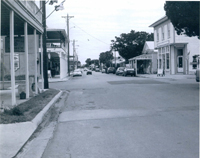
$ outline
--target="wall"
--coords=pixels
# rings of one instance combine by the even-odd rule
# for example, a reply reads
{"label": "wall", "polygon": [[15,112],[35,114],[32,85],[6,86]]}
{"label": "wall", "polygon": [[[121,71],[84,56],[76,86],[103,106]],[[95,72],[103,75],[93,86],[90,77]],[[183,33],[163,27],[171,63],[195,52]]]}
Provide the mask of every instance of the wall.
{"label": "wall", "polygon": [[[34,37],[33,35],[29,35],[28,38],[28,47],[29,55],[28,53],[29,70],[29,75],[34,75],[35,71],[35,60],[34,62],[35,56],[34,47],[33,40],[34,42]],[[19,68],[16,72],[15,70],[15,76],[21,75],[25,75],[25,53],[23,52],[14,52],[18,54],[19,54]],[[5,53],[4,56],[4,61],[6,68],[6,73],[4,74],[10,74],[10,53]],[[36,36],[37,40],[36,38],[37,44],[36,44],[37,46],[37,50],[39,50],[38,47],[39,37],[38,35]],[[37,68],[38,73],[38,77],[40,73],[39,70],[39,65],[41,64],[37,64],[38,70]],[[39,51],[37,51],[37,54],[39,60]]]}

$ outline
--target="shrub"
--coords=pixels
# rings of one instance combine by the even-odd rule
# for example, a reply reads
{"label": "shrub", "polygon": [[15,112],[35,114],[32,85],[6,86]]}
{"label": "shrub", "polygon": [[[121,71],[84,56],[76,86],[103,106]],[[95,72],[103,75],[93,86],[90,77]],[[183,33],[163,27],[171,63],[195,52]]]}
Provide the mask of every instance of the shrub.
{"label": "shrub", "polygon": [[14,115],[18,116],[23,115],[23,113],[20,109],[19,107],[15,107],[9,110],[5,109],[4,112],[5,113],[9,115]]}

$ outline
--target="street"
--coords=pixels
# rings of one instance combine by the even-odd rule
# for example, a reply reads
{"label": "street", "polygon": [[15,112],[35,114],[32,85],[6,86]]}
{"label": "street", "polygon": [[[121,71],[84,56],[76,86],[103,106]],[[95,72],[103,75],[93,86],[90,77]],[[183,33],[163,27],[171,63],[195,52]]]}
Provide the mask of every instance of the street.
{"label": "street", "polygon": [[66,82],[51,83],[49,88],[54,88],[69,92],[69,95],[61,112],[53,135],[46,148],[43,154],[43,158],[56,158],[60,157],[71,158],[131,158],[135,157],[140,158],[198,158],[199,148],[198,149],[199,133],[199,90],[198,83],[191,79],[185,80],[165,79],[161,78],[155,79],[135,77],[129,77],[117,76],[114,74],[107,74],[93,71],[93,75],[88,75],[84,72],[83,77],[73,77]]}

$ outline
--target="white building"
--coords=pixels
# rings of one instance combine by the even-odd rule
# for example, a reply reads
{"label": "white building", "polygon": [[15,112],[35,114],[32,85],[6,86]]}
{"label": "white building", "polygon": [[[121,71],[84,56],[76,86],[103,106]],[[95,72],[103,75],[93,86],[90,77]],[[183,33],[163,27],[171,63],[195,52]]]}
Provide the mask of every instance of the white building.
{"label": "white building", "polygon": [[[154,45],[154,41],[146,41],[143,48],[142,53],[142,54],[133,58],[131,58],[129,59],[129,63],[131,67],[136,69],[137,71],[135,72],[139,74],[144,73],[149,73],[147,74],[156,73],[157,71],[157,50],[155,50]],[[142,71],[141,69],[142,67]]]}
{"label": "white building", "polygon": [[194,74],[196,69],[196,66],[193,61],[199,54],[199,41],[197,37],[189,37],[185,35],[177,35],[177,34],[172,24],[168,18],[169,17],[165,16],[152,24],[149,26],[154,28],[154,41],[155,49],[158,49],[157,60],[158,58],[158,69],[164,69],[165,73],[168,74]]}

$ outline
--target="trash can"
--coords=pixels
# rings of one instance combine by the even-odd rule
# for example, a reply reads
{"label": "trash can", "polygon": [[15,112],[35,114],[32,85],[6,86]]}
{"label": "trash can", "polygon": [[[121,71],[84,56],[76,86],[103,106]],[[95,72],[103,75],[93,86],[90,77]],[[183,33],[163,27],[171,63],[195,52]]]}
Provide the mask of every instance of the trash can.
{"label": "trash can", "polygon": [[26,99],[26,94],[23,90],[20,94],[20,99]]}

